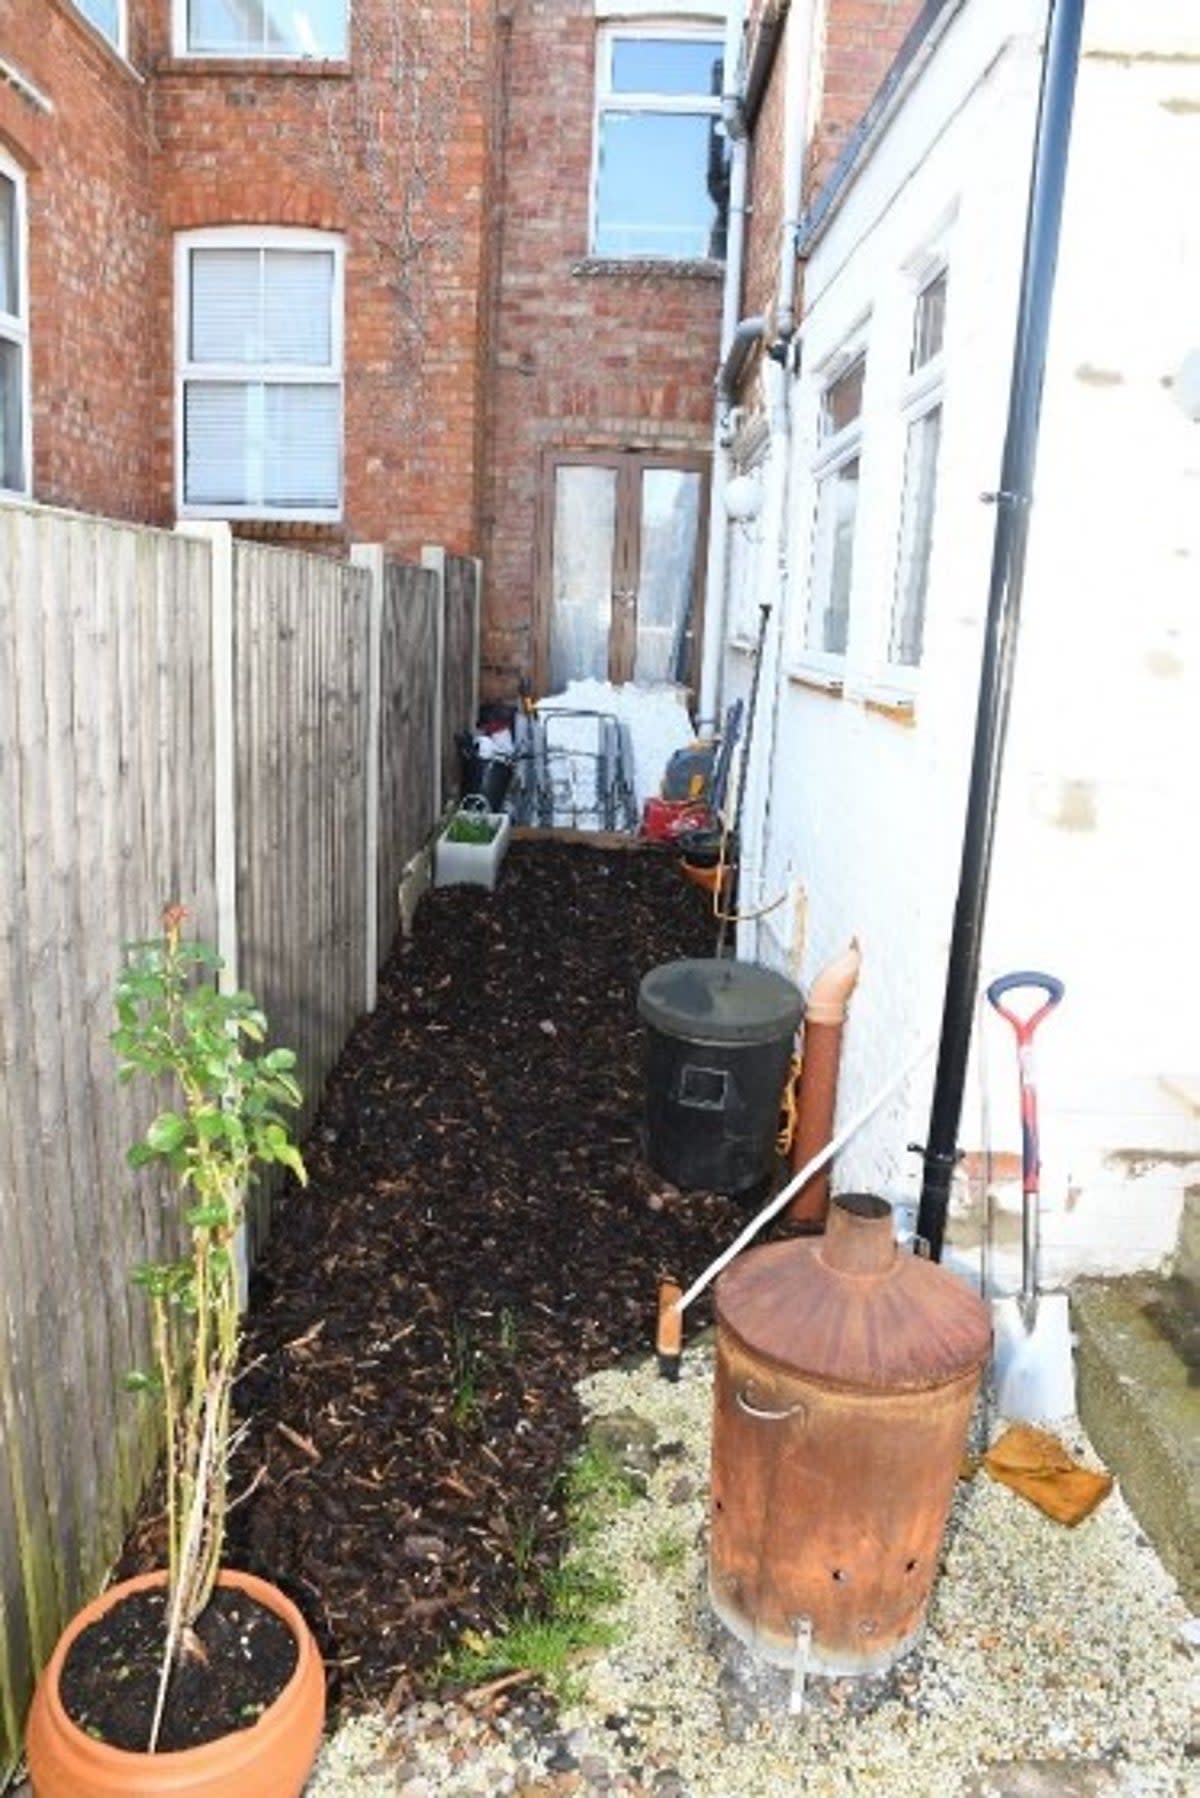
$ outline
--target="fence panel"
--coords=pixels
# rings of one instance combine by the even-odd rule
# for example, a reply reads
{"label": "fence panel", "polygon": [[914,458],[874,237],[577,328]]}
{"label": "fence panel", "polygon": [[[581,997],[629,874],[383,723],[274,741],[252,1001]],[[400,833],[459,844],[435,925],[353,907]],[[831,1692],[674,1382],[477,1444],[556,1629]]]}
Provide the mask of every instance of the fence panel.
{"label": "fence panel", "polygon": [[433,751],[436,669],[436,613],[439,585],[436,575],[428,570],[388,562],[385,569],[381,654],[381,746],[379,855],[378,881],[381,955],[386,956],[395,932],[397,889],[404,866],[419,849],[432,825]]}
{"label": "fence panel", "polygon": [[444,599],[445,613],[442,726],[442,790],[445,797],[459,792],[459,768],[455,740],[459,732],[473,728],[476,681],[475,667],[477,632],[476,610],[479,602],[476,564],[472,560],[448,555],[445,559]]}
{"label": "fence panel", "polygon": [[164,901],[182,900],[205,933],[213,922],[212,799],[197,771],[211,766],[213,736],[207,549],[167,534],[50,512],[5,508],[0,513],[0,1339],[0,1772],[14,1760],[32,1680],[66,1619],[98,1586],[153,1459],[146,1414],[121,1390],[124,1373],[147,1358],[145,1310],[129,1286],[130,1266],[162,1251],[165,1215],[149,1177],[131,1177],[123,1155],[155,1109],[155,1095],[116,1086],[110,1045],[111,997],[122,940],[152,934]]}
{"label": "fence panel", "polygon": [[[322,1085],[364,1005],[368,574],[330,559],[240,542],[234,545],[235,692],[237,791],[237,895],[240,985],[253,992],[268,1015],[272,1041],[295,1049],[306,1100],[298,1128],[308,1127]],[[256,1236],[267,1220],[255,1217]]]}

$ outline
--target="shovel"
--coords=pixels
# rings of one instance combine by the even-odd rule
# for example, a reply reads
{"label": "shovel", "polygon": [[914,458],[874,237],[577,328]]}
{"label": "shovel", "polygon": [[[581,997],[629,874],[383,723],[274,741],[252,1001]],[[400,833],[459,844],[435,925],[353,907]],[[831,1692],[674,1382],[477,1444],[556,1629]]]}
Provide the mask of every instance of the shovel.
{"label": "shovel", "polygon": [[[992,981],[985,993],[990,1004],[1011,1026],[1016,1037],[1022,1135],[1022,1277],[1019,1297],[993,1301],[993,1369],[997,1409],[1006,1418],[1032,1424],[1070,1416],[1076,1408],[1067,1294],[1039,1292],[1040,1192],[1040,1153],[1034,1059],[1034,1036],[1039,1025],[1060,1002],[1065,988],[1057,978],[1040,972],[1018,971]],[[1022,988],[1044,993],[1044,1001],[1025,1017],[1003,1004],[1005,996]]]}

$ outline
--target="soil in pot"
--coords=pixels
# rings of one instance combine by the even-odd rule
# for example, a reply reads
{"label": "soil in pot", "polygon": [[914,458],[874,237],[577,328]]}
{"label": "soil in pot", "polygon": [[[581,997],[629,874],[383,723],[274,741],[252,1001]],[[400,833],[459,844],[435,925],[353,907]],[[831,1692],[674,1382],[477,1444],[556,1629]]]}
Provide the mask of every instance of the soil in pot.
{"label": "soil in pot", "polygon": [[[192,1748],[253,1725],[283,1690],[298,1664],[297,1644],[285,1621],[241,1591],[218,1588],[194,1628],[204,1655],[181,1656],[171,1678],[158,1747],[166,1751]],[[139,1753],[147,1748],[157,1691],[166,1627],[166,1593],[160,1589],[130,1594],[81,1632],[67,1654],[60,1680],[60,1696],[69,1715],[80,1729],[112,1746]]]}

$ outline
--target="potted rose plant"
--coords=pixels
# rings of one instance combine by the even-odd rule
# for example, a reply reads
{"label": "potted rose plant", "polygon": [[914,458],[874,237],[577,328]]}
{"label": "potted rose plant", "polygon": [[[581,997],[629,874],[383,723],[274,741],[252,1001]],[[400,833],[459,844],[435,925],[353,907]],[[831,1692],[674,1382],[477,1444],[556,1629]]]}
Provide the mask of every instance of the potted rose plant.
{"label": "potted rose plant", "polygon": [[262,1168],[282,1165],[304,1181],[305,1170],[284,1115],[301,1102],[291,1050],[266,1047],[266,1020],[250,995],[218,990],[219,959],[206,946],[183,939],[181,908],[168,907],[159,939],[129,946],[116,990],[118,1078],[151,1080],[167,1101],[127,1157],[133,1166],[165,1169],[182,1207],[184,1251],[178,1259],[139,1266],[133,1277],[150,1301],[154,1371],[130,1378],[162,1406],[166,1492],[167,1570],[115,1585],[69,1624],[38,1685],[27,1731],[27,1755],[36,1798],[86,1798],[167,1791],[209,1797],[300,1793],[319,1747],[324,1711],[324,1674],[315,1644],[296,1608],[268,1583],[221,1567],[226,1522],[240,1310],[238,1243],[249,1188]]}

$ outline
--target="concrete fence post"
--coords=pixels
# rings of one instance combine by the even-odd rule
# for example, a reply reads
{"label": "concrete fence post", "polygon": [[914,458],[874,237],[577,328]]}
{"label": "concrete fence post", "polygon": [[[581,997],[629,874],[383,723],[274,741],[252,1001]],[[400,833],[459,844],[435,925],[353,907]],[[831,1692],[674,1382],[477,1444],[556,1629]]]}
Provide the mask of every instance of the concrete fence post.
{"label": "concrete fence post", "polygon": [[237,907],[237,814],[235,652],[233,541],[230,525],[222,521],[187,520],[176,525],[177,534],[207,542],[210,556],[210,612],[214,731],[214,887],[216,898],[216,948],[224,963],[218,981],[223,992],[239,990],[239,927]]}
{"label": "concrete fence post", "polygon": [[445,696],[446,607],[447,603],[446,566],[447,555],[444,547],[427,545],[421,550],[421,566],[435,573],[438,583],[438,598],[436,607],[434,704],[433,711],[433,757],[432,810],[434,822],[440,820],[444,801],[442,744],[444,728]]}
{"label": "concrete fence post", "polygon": [[359,544],[351,548],[351,562],[368,573],[367,706],[365,770],[365,846],[364,869],[365,945],[364,994],[365,1010],[372,1012],[377,1004],[379,953],[379,910],[378,906],[382,705],[381,679],[383,603],[386,553],[382,544]]}

